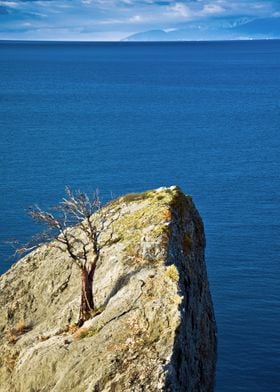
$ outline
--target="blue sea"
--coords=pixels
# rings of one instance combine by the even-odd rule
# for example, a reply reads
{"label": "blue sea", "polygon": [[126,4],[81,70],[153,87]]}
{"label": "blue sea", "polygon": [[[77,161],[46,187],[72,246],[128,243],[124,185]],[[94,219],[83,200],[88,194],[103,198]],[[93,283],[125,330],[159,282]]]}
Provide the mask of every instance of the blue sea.
{"label": "blue sea", "polygon": [[[88,192],[98,188],[104,201],[121,194],[176,184],[193,197],[205,224],[207,243],[206,255],[208,271],[218,327],[219,351],[216,384],[216,392],[275,392],[280,390],[280,303],[279,299],[280,201],[280,41],[244,41],[238,42],[150,43],[78,43],[0,42],[0,242],[14,238],[24,241],[38,229],[26,216],[25,209],[36,203],[45,208],[57,203],[63,195],[65,185]],[[0,270],[2,274],[11,264],[11,249],[2,245]]]}

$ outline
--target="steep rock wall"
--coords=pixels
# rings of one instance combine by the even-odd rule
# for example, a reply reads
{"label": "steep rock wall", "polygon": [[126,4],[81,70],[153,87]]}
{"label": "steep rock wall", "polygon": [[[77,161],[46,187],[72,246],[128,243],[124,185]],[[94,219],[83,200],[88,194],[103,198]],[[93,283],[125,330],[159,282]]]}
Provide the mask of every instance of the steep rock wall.
{"label": "steep rock wall", "polygon": [[51,244],[42,246],[18,262],[0,278],[0,348],[2,354],[0,360],[0,392],[51,391],[55,392],[142,391],[213,391],[216,356],[216,326],[204,259],[205,242],[203,224],[190,196],[185,196],[176,186],[122,197],[106,206],[114,223],[112,240],[103,250],[94,281],[94,294],[97,311],[95,316],[86,322],[78,331],[74,324],[78,318],[79,309],[80,279],[79,272],[66,254]]}

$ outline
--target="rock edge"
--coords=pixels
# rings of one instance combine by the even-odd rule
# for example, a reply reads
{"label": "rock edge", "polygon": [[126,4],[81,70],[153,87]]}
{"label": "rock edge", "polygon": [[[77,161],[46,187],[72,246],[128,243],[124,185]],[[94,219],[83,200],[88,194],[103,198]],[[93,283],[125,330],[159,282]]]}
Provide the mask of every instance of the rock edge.
{"label": "rock edge", "polygon": [[2,354],[0,360],[0,391],[22,392],[33,391],[73,392],[126,391],[212,391],[214,386],[216,355],[216,325],[204,258],[205,239],[203,224],[190,196],[185,196],[177,186],[123,196],[107,205],[112,217],[118,215],[111,243],[102,250],[101,262],[97,268],[94,285],[95,302],[99,311],[77,332],[74,325],[78,318],[80,286],[79,272],[64,253],[50,244],[42,246],[16,263],[7,273],[0,277],[0,346]]}

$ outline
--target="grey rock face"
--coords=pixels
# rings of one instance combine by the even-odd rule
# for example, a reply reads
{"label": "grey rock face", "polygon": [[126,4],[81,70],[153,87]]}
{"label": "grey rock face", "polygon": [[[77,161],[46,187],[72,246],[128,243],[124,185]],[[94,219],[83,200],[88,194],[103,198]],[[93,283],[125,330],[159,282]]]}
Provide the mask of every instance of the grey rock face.
{"label": "grey rock face", "polygon": [[42,392],[155,391],[201,392],[213,390],[216,356],[216,326],[204,259],[205,240],[202,221],[190,197],[183,195],[179,188],[171,187],[143,193],[124,196],[108,205],[112,218],[118,216],[113,229],[114,233],[111,243],[103,249],[94,280],[94,295],[97,311],[79,330],[75,325],[79,315],[80,285],[79,271],[66,254],[52,244],[44,245],[21,260],[0,278],[0,392]]}

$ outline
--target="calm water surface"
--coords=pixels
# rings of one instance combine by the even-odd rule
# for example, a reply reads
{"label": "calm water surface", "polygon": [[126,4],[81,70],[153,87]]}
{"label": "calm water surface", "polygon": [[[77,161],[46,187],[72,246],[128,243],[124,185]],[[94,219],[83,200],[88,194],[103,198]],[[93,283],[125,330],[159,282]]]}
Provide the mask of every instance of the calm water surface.
{"label": "calm water surface", "polygon": [[[280,41],[260,42],[172,43],[157,44],[111,43],[0,43],[0,242],[14,237],[25,241],[36,229],[25,216],[24,209],[35,202],[45,207],[59,202],[65,185],[89,191],[99,186],[106,201],[111,193],[115,195],[177,184],[187,193],[192,194],[205,223],[207,239],[207,263],[219,332],[219,356],[216,392],[250,391],[255,392],[275,392],[280,390],[279,330],[280,320],[279,298],[280,200],[279,155],[280,93]],[[0,264],[0,273],[4,271],[12,264],[10,259]],[[3,245],[1,251],[4,259],[12,252]]]}

